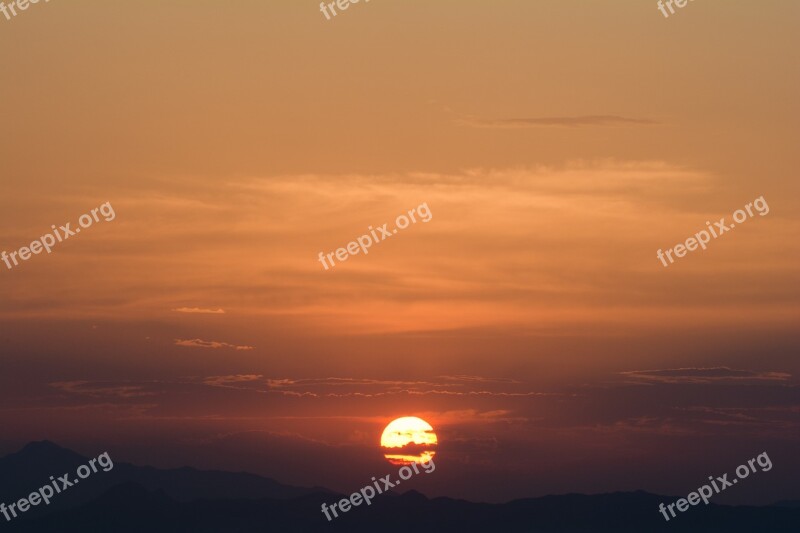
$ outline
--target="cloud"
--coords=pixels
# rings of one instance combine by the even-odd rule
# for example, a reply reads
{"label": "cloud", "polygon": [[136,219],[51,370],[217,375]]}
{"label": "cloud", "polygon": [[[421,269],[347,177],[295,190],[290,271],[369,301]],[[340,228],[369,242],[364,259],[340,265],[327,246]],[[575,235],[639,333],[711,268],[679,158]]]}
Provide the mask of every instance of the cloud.
{"label": "cloud", "polygon": [[461,381],[471,383],[521,383],[512,379],[486,377],[466,375],[445,375],[440,377],[443,379],[450,381]]}
{"label": "cloud", "polygon": [[297,382],[296,380],[288,379],[267,379],[266,381],[267,385],[270,389],[275,388],[279,388],[287,386],[294,386]]}
{"label": "cloud", "polygon": [[290,396],[323,398],[376,398],[397,396],[480,397],[539,397],[562,396],[562,393],[531,391],[527,385],[518,381],[507,379],[457,375],[455,376],[441,376],[438,381],[387,380],[364,378],[333,377],[304,379],[282,378],[267,378],[264,382],[266,386],[265,392]]}
{"label": "cloud", "polygon": [[378,379],[353,378],[329,377],[325,378],[301,379],[268,379],[267,382],[270,388],[297,387],[324,386],[322,387],[333,386],[374,386],[395,387],[425,385],[435,385],[435,383],[427,381],[382,380]]}
{"label": "cloud", "polygon": [[704,384],[719,382],[766,381],[787,381],[791,378],[791,374],[780,372],[760,372],[748,370],[737,370],[726,367],[713,367],[711,368],[686,368],[621,372],[620,374],[631,378],[651,382],[676,384],[681,383]]}
{"label": "cloud", "polygon": [[146,390],[147,385],[115,384],[107,382],[73,381],[50,382],[50,386],[63,392],[93,397],[111,397],[125,399],[146,396],[152,396],[157,393]]}
{"label": "cloud", "polygon": [[104,403],[87,403],[64,405],[25,406],[0,409],[0,411],[6,412],[23,413],[27,416],[32,416],[37,412],[50,417],[56,416],[60,418],[74,416],[79,416],[78,420],[85,420],[90,417],[107,416],[112,420],[149,418],[153,410],[159,409],[160,405],[153,403],[112,403],[106,402]]}
{"label": "cloud", "polygon": [[[225,184],[200,183],[188,193],[182,183],[171,181],[158,190],[138,189],[119,206],[142,213],[131,226],[119,226],[112,247],[98,247],[87,241],[87,256],[65,266],[64,276],[77,281],[68,298],[55,291],[40,293],[35,282],[9,288],[8,306],[0,306],[0,317],[91,317],[94,323],[114,308],[130,319],[149,319],[154,309],[164,309],[174,318],[190,309],[235,310],[249,344],[267,345],[270,339],[286,335],[355,334],[464,331],[469,328],[494,328],[550,334],[614,326],[627,331],[632,324],[692,323],[699,319],[729,323],[731,318],[788,321],[797,316],[787,305],[798,292],[786,254],[775,258],[778,236],[764,223],[751,223],[733,247],[716,247],[721,272],[698,268],[697,274],[663,283],[663,267],[653,253],[665,243],[678,242],[730,208],[727,202],[720,208],[718,178],[708,173],[657,161],[589,160],[546,166],[459,170],[450,172],[277,176],[237,179]],[[393,223],[396,214],[427,201],[434,219],[408,228],[406,233],[338,266],[334,284],[315,257],[319,251],[335,250],[374,224]],[[119,272],[134,254],[139,268],[152,273],[146,289],[109,275]],[[738,283],[736,291],[722,291],[725,282],[742,277],[742,269],[769,281],[766,287]],[[761,303],[757,317],[743,316],[732,303]],[[173,262],[162,261],[177,241],[187,243]],[[212,272],[193,269],[192,264],[218,264]],[[476,248],[487,251],[477,266],[471,258]],[[106,271],[100,272],[91,257],[104,257]],[[252,242],[269,243],[266,249],[252,248]],[[728,262],[731,253],[748,261]],[[265,250],[283,250],[276,256]],[[602,312],[612,305],[615,313]]]}
{"label": "cloud", "polygon": [[225,314],[225,310],[219,308],[215,310],[214,309],[196,308],[181,307],[181,308],[172,309],[172,311],[176,312],[194,314]]}
{"label": "cloud", "polygon": [[215,387],[240,389],[241,387],[234,386],[237,384],[254,382],[262,379],[263,375],[251,374],[239,374],[235,375],[210,376],[204,379],[202,383]]}
{"label": "cloud", "polygon": [[423,444],[419,444],[412,442],[401,446],[383,447],[384,453],[389,453],[393,455],[401,455],[418,456],[426,452],[434,450],[438,447],[437,444],[431,444],[427,443]]}
{"label": "cloud", "polygon": [[510,397],[538,397],[563,396],[566,394],[559,393],[530,391],[526,392],[500,392],[481,390],[464,392],[456,391],[432,390],[428,391],[402,391],[412,395],[422,395],[433,394],[446,395],[469,396],[487,396]]}
{"label": "cloud", "polygon": [[237,350],[253,350],[255,347],[243,345],[245,346],[234,345],[227,343],[215,341],[207,341],[200,339],[193,339],[187,340],[179,339],[175,339],[175,344],[179,346],[190,347],[195,347],[216,349],[225,347]]}
{"label": "cloud", "polygon": [[563,117],[545,117],[498,119],[481,119],[473,117],[466,117],[456,120],[460,124],[473,127],[492,128],[519,128],[542,127],[572,127],[614,126],[651,125],[661,124],[656,120],[625,117],[614,115],[587,115],[585,116]]}

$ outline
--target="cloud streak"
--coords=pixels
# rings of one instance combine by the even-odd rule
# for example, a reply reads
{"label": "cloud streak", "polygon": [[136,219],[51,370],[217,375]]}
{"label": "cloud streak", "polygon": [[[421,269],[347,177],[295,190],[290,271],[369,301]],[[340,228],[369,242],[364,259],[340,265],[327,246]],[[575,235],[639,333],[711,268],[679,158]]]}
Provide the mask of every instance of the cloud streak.
{"label": "cloud streak", "polygon": [[123,399],[127,399],[145,396],[152,396],[157,393],[147,390],[148,384],[136,384],[101,382],[77,381],[52,382],[49,386],[66,393],[87,396],[95,398],[108,397]]}
{"label": "cloud streak", "polygon": [[257,374],[240,374],[236,375],[212,376],[204,379],[203,383],[210,386],[215,387],[237,389],[242,389],[243,387],[237,385],[244,383],[249,383],[256,382],[262,379],[264,376]]}
{"label": "cloud streak", "polygon": [[638,380],[656,383],[662,383],[677,384],[681,383],[700,384],[707,384],[721,382],[754,382],[787,381],[793,376],[784,372],[761,372],[749,370],[738,370],[725,367],[712,367],[710,368],[687,368],[652,370],[620,372],[623,375]]}
{"label": "cloud streak", "polygon": [[207,341],[200,339],[175,339],[175,345],[186,347],[195,347],[211,349],[230,348],[240,351],[245,350],[253,350],[255,347],[244,345],[235,345],[223,342],[215,341]]}
{"label": "cloud streak", "polygon": [[574,128],[581,127],[640,126],[657,125],[661,122],[649,119],[635,118],[613,115],[585,115],[587,116],[559,117],[511,118],[507,119],[482,119],[474,117],[466,117],[459,119],[458,123],[466,126],[482,128],[535,128],[558,127]]}
{"label": "cloud streak", "polygon": [[172,309],[173,312],[185,313],[190,314],[225,314],[225,310],[220,308],[216,309],[196,308],[182,307],[180,308]]}

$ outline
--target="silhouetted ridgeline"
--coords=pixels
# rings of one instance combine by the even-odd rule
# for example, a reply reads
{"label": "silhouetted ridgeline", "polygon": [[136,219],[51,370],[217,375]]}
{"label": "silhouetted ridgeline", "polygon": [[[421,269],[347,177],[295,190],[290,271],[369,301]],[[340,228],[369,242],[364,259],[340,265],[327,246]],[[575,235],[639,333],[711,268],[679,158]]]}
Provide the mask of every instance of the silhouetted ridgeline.
{"label": "silhouetted ridgeline", "polygon": [[[667,523],[658,511],[658,503],[675,499],[641,492],[598,495],[568,495],[519,500],[504,504],[481,504],[446,498],[429,499],[413,490],[402,495],[386,494],[375,499],[370,507],[362,505],[329,523],[320,511],[321,504],[339,500],[330,490],[291,487],[252,474],[203,471],[187,468],[163,470],[115,462],[114,470],[93,474],[89,483],[74,487],[54,498],[49,508],[38,505],[10,523],[0,516],[4,530],[32,533],[176,533],[260,533],[371,532],[457,533],[615,532],[698,532],[800,533],[800,509],[786,501],[782,506],[756,507],[698,506]],[[27,445],[22,451],[0,459],[0,500],[8,504],[36,490],[52,476],[72,472],[88,459],[46,441]]]}

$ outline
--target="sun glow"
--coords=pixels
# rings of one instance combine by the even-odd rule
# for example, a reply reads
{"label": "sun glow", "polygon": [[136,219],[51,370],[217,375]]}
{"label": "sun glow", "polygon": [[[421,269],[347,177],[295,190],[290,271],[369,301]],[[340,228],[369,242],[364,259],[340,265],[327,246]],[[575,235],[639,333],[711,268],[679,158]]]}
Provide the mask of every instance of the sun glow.
{"label": "sun glow", "polygon": [[437,435],[433,431],[432,426],[422,419],[415,417],[403,417],[395,420],[386,426],[381,436],[381,444],[386,459],[393,464],[401,465],[416,462],[427,462],[436,454],[435,449],[438,443]]}

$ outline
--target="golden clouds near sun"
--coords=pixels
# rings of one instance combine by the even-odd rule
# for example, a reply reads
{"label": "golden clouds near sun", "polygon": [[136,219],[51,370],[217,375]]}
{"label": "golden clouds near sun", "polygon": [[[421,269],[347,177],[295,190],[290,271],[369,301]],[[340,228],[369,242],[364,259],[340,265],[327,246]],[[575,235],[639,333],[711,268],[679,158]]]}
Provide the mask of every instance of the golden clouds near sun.
{"label": "golden clouds near sun", "polygon": [[433,431],[432,426],[422,419],[415,417],[401,417],[388,424],[381,435],[381,443],[386,459],[391,463],[397,465],[404,465],[416,462],[427,462],[434,456],[438,440],[437,436]]}

